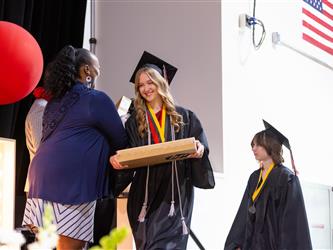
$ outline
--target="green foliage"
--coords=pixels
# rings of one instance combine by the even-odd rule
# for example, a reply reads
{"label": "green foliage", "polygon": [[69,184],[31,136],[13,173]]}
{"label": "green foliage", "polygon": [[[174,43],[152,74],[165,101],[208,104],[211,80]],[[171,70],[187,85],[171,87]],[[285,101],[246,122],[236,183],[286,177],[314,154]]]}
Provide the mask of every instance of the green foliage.
{"label": "green foliage", "polygon": [[116,228],[111,231],[108,235],[102,237],[99,242],[100,246],[95,246],[89,249],[92,250],[116,250],[116,246],[124,240],[128,234],[129,233],[127,228],[123,227],[124,228]]}

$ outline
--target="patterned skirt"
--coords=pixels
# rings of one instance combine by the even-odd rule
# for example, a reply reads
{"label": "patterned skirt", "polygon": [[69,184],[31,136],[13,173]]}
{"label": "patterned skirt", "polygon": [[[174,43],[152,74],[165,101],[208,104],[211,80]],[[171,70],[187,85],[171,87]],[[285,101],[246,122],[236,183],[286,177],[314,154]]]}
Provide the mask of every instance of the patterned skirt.
{"label": "patterned skirt", "polygon": [[96,205],[96,201],[81,204],[77,205],[68,205],[57,203],[35,198],[27,199],[24,215],[22,226],[30,226],[43,227],[43,219],[44,209],[47,204],[51,205],[54,217],[54,223],[57,228],[57,233],[60,235],[66,236],[71,238],[88,242],[93,242],[94,218],[95,209]]}

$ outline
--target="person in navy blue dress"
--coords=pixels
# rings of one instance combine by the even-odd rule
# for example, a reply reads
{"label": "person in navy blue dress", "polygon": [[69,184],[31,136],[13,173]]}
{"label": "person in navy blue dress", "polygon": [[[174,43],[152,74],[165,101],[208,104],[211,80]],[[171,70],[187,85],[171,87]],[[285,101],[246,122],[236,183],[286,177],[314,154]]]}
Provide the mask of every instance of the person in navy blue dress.
{"label": "person in navy blue dress", "polygon": [[100,67],[97,57],[86,49],[77,49],[71,46],[65,46],[51,63],[48,73],[44,80],[45,87],[53,97],[46,107],[43,119],[43,130],[41,143],[31,164],[28,176],[30,184],[30,188],[23,221],[23,225],[32,225],[36,227],[41,227],[45,204],[51,204],[59,237],[56,249],[82,249],[87,242],[92,242],[93,238],[95,208],[97,199],[111,196],[111,178],[108,160],[110,155],[114,154],[116,150],[127,147],[128,140],[120,118],[113,102],[105,93],[91,88],[100,73]]}

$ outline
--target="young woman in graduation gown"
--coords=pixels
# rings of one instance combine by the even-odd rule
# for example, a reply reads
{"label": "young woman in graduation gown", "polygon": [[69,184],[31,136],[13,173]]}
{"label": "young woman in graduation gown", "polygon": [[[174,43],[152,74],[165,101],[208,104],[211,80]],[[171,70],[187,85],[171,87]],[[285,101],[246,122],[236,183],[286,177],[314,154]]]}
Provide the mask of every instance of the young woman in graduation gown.
{"label": "young woman in graduation gown", "polygon": [[250,177],[242,200],[239,209],[228,236],[225,245],[225,250],[238,249],[245,250],[249,249],[254,250],[307,250],[312,248],[304,202],[301,188],[298,177],[292,171],[282,165],[283,160],[282,155],[282,142],[287,139],[274,128],[271,127],[256,134],[251,143],[252,149],[256,159],[261,163],[260,168],[252,173]]}
{"label": "young woman in graduation gown", "polygon": [[[189,159],[136,169],[132,179],[127,208],[129,220],[137,249],[186,249],[194,199],[194,187],[205,188],[213,188],[215,184],[212,169],[208,157],[209,151],[205,134],[199,120],[194,113],[181,107],[175,107],[167,82],[161,74],[162,72],[158,66],[149,64],[145,65],[136,72],[135,79],[135,110],[125,124],[130,142],[130,146],[134,147],[191,137],[196,137],[197,151],[191,155]],[[115,169],[122,168],[115,154],[110,160]]]}

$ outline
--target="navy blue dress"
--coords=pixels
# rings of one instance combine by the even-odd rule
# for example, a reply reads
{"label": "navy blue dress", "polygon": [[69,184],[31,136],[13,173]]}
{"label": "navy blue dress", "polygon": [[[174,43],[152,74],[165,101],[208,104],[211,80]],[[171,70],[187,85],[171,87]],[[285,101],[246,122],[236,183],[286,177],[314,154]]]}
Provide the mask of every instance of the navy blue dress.
{"label": "navy blue dress", "polygon": [[36,198],[64,204],[79,204],[93,201],[101,197],[110,195],[108,171],[110,167],[109,162],[109,156],[117,150],[128,146],[127,136],[113,102],[105,93],[97,90],[90,89],[78,82],[63,98],[50,101],[46,108],[43,119],[43,137],[39,148],[31,164],[29,174],[29,178],[31,185],[29,193],[29,198]]}

